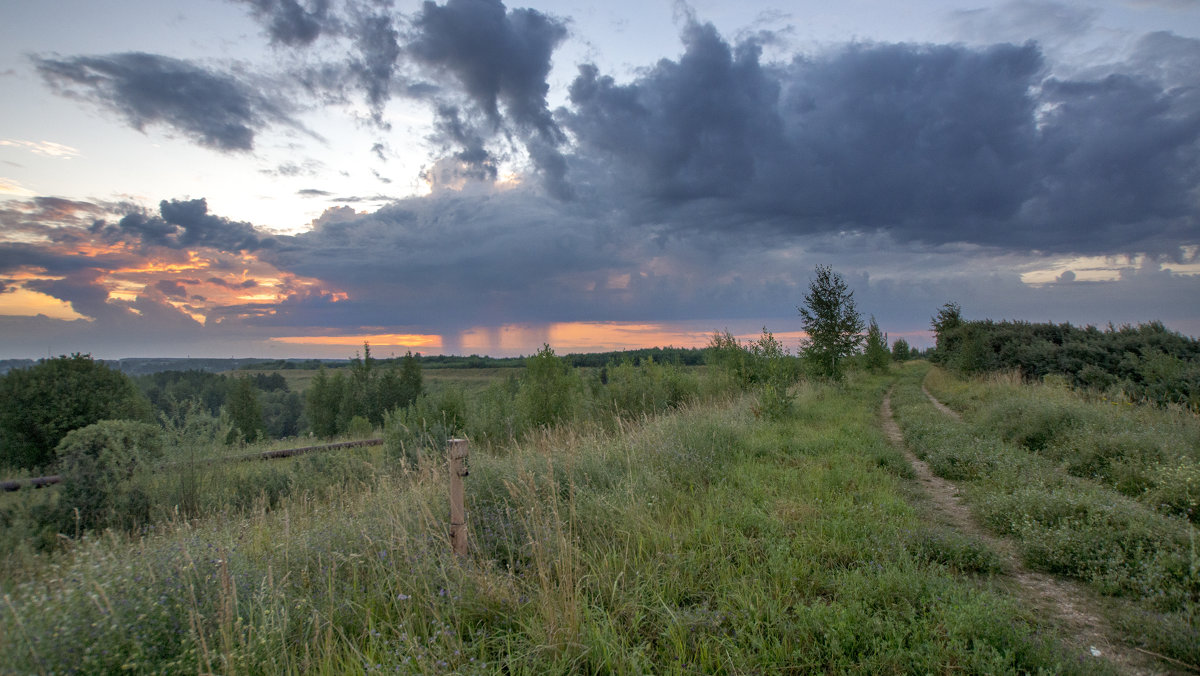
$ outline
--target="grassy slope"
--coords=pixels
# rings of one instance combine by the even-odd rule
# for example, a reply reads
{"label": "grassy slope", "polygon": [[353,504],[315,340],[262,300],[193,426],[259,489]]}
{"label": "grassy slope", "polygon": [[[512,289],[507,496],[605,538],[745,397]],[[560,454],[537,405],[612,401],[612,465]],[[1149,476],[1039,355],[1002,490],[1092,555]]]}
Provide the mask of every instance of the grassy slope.
{"label": "grassy slope", "polygon": [[133,542],[114,536],[86,539],[71,552],[20,572],[0,611],[0,663],[18,673],[133,670],[151,672],[212,671],[234,673],[496,673],[552,673],[939,672],[998,673],[1019,671],[1094,672],[1103,665],[1062,654],[1051,630],[991,586],[987,553],[931,525],[910,499],[905,464],[878,431],[876,417],[885,381],[862,378],[844,387],[800,386],[797,417],[779,424],[753,418],[750,400],[695,408],[626,426],[616,435],[567,430],[542,435],[501,456],[475,454],[467,486],[473,554],[459,562],[446,550],[444,470],[434,464],[314,499],[294,494],[273,512],[237,512],[191,524],[174,524]]}
{"label": "grassy slope", "polygon": [[[1193,415],[1093,401],[1058,387],[1020,385],[1010,379],[960,380],[937,371],[909,370],[893,395],[893,406],[908,443],[940,476],[960,482],[976,516],[992,531],[1015,539],[1030,567],[1087,582],[1098,592],[1108,596],[1112,622],[1145,648],[1194,664],[1200,663],[1200,554],[1194,522],[1197,491],[1196,453],[1200,452],[1200,425]],[[920,389],[923,379],[935,395],[965,413],[960,423],[936,411]]]}

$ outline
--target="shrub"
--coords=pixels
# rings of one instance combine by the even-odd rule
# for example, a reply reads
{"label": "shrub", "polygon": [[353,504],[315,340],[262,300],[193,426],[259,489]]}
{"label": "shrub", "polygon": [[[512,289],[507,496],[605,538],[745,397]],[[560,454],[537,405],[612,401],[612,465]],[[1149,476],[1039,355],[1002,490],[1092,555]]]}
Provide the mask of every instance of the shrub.
{"label": "shrub", "polygon": [[538,353],[526,360],[526,371],[520,383],[520,388],[517,394],[517,408],[522,419],[522,426],[527,429],[548,427],[561,422],[575,419],[582,409],[582,384],[572,367],[564,360],[556,356],[549,344],[544,346]]}
{"label": "shrub", "polygon": [[362,416],[354,416],[347,425],[346,434],[351,437],[360,438],[370,437],[374,432],[374,427],[368,419]]}
{"label": "shrub", "polygon": [[149,499],[138,489],[130,486],[129,481],[136,471],[162,455],[162,443],[159,427],[134,421],[112,420],[99,422],[68,433],[59,444],[57,450],[63,482],[57,507],[49,516],[63,533],[75,529],[99,529],[118,521],[127,528],[139,526],[149,521]]}
{"label": "shrub", "polygon": [[422,457],[444,450],[449,439],[457,436],[463,431],[466,420],[466,403],[462,389],[448,388],[434,394],[421,394],[412,406],[396,410],[386,418],[384,433],[385,451],[389,456],[399,458],[408,464],[416,465]]}

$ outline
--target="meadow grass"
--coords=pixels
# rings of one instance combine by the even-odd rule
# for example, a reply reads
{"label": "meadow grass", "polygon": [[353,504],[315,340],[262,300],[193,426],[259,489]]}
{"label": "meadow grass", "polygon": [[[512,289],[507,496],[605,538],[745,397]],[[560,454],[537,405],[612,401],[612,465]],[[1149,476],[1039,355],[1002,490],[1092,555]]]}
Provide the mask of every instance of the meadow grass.
{"label": "meadow grass", "polygon": [[854,377],[842,385],[799,384],[792,418],[757,419],[755,396],[690,405],[665,414],[618,420],[614,426],[570,425],[533,434],[497,452],[473,452],[466,484],[471,552],[461,560],[448,551],[445,463],[428,458],[360,484],[289,492],[270,510],[265,497],[251,507],[193,520],[175,519],[137,537],[115,533],[87,535],[31,565],[8,571],[0,618],[0,664],[13,673],[179,672],[360,674],[365,673],[947,673],[1104,673],[1104,662],[1067,653],[1052,627],[994,585],[995,559],[973,542],[931,523],[923,506],[912,501],[911,470],[878,429],[878,408],[887,383],[883,378]]}
{"label": "meadow grass", "polygon": [[[1109,598],[1114,621],[1143,647],[1192,664],[1200,664],[1200,552],[1195,521],[1195,480],[1187,471],[1171,474],[1161,467],[1193,467],[1199,422],[1188,414],[1121,405],[1051,385],[1027,385],[1014,378],[964,380],[919,365],[905,370],[893,397],[893,407],[908,444],[938,475],[960,482],[976,516],[992,531],[1014,538],[1030,567],[1084,581]],[[933,393],[965,414],[961,423],[935,410],[920,389],[923,379]],[[1135,491],[1120,477],[1142,476]]]}

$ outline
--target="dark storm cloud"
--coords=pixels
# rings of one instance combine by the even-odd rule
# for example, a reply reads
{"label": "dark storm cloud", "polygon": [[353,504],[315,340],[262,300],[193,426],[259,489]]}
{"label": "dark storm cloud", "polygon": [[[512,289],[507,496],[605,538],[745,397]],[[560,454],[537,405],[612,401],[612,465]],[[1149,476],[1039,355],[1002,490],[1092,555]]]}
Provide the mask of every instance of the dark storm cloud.
{"label": "dark storm cloud", "polygon": [[402,51],[399,41],[399,32],[394,24],[392,17],[386,14],[368,14],[357,17],[353,32],[355,44],[360,55],[351,62],[351,70],[355,75],[366,94],[373,120],[380,126],[387,127],[383,117],[383,109],[390,98],[399,59]]}
{"label": "dark storm cloud", "polygon": [[227,281],[217,277],[211,277],[206,280],[207,283],[223,287],[229,289],[242,290],[256,287],[259,283],[253,279],[247,279],[241,282],[236,283]]}
{"label": "dark storm cloud", "polygon": [[[552,193],[565,198],[570,191],[565,181],[566,162],[560,150],[564,137],[547,106],[548,78],[553,51],[568,35],[564,22],[531,9],[508,10],[499,0],[450,0],[443,6],[427,0],[412,21],[413,33],[407,46],[408,52],[419,65],[451,75],[487,120],[493,134],[509,122],[524,141],[531,158]],[[457,109],[444,105],[438,109],[438,127],[461,146],[460,159],[475,171],[487,171],[482,142],[489,134],[462,130]]]}
{"label": "dark storm cloud", "polygon": [[110,317],[126,313],[125,309],[108,303],[109,291],[99,283],[104,274],[102,270],[95,268],[86,268],[67,274],[62,279],[44,280],[34,280],[23,282],[26,288],[48,295],[71,304],[75,311],[93,318]]}
{"label": "dark storm cloud", "polygon": [[252,6],[255,16],[264,22],[273,43],[279,43],[290,46],[307,46],[316,40],[324,30],[328,30],[333,19],[329,9],[329,0],[312,0],[304,6],[296,0],[240,0]]}
{"label": "dark storm cloud", "polygon": [[92,231],[111,240],[122,240],[132,235],[147,246],[162,246],[177,249],[200,247],[210,247],[229,252],[247,252],[273,247],[276,243],[275,239],[261,233],[248,223],[234,221],[208,213],[206,200],[201,198],[192,200],[165,200],[161,202],[158,216],[136,211],[128,213],[115,224],[98,224]]}
{"label": "dark storm cloud", "polygon": [[55,197],[39,196],[24,200],[7,200],[0,203],[0,227],[9,237],[22,232],[40,237],[44,236],[56,241],[76,235],[78,227],[86,227],[109,213],[112,205],[101,204]]}
{"label": "dark storm cloud", "polygon": [[161,279],[154,283],[153,287],[168,297],[186,299],[187,295],[186,287],[182,284],[176,281],[165,279]]}
{"label": "dark storm cloud", "polygon": [[570,89],[572,107],[559,115],[578,143],[571,173],[602,194],[624,196],[631,219],[688,230],[794,237],[847,230],[890,232],[898,241],[966,242],[1027,250],[1102,252],[1148,246],[1158,249],[1199,239],[1197,211],[1191,192],[1200,180],[1200,110],[1194,85],[1166,87],[1163,72],[1184,78],[1197,52],[1192,44],[1156,37],[1141,49],[1154,55],[1155,73],[1141,74],[1135,61],[1121,67],[1138,72],[1075,80],[1048,79],[1041,52],[1034,44],[984,47],[859,43],[782,65],[762,64],[754,42],[731,46],[709,25],[690,24],[684,32],[685,51],[678,61],[664,60],[629,83],[620,83],[585,64]]}
{"label": "dark storm cloud", "polygon": [[0,274],[10,273],[23,268],[45,269],[49,274],[69,274],[99,266],[108,267],[120,267],[133,261],[133,257],[122,255],[83,256],[58,250],[51,245],[16,242],[0,242]]}
{"label": "dark storm cloud", "polygon": [[427,1],[413,21],[415,34],[407,49],[418,62],[434,68],[443,69],[454,77],[494,124],[499,125],[501,121],[499,106],[503,104],[509,116],[517,124],[553,136],[559,133],[546,105],[547,82],[553,50],[568,34],[563,22],[531,9],[506,10],[504,3],[494,0],[449,0],[444,6]]}
{"label": "dark storm cloud", "polygon": [[253,148],[255,135],[271,125],[279,124],[300,127],[287,113],[286,104],[231,75],[210,70],[186,61],[158,55],[134,52],[99,56],[78,56],[61,59],[34,56],[33,60],[43,79],[60,93],[90,101],[121,114],[134,129],[143,130],[147,124],[162,124],[181,132],[199,144],[222,151],[247,151]]}
{"label": "dark storm cloud", "polygon": [[409,198],[362,216],[347,208],[332,209],[318,219],[314,231],[279,239],[279,246],[262,254],[267,262],[298,275],[320,279],[333,288],[348,291],[351,300],[337,303],[314,297],[311,306],[289,305],[268,321],[283,323],[296,321],[296,313],[314,312],[318,322],[336,326],[446,321],[461,326],[473,321],[498,323],[513,317],[550,317],[564,310],[581,316],[590,308],[579,305],[577,293],[590,280],[599,279],[602,288],[606,272],[620,255],[613,243],[589,214],[563,210],[562,203],[527,189],[484,195],[447,192],[424,198]]}
{"label": "dark storm cloud", "polygon": [[[1111,250],[1137,244],[1158,250],[1163,246],[1172,248],[1199,235],[1194,189],[1200,182],[1200,113],[1192,91],[1164,89],[1152,80],[1113,74],[1100,80],[1080,82],[1050,80],[1044,83],[1042,100],[1052,108],[1045,118],[1041,142],[1041,189],[1031,200],[1020,231],[1015,232],[1021,242],[1031,245],[1061,246],[1070,241],[1090,241]],[[1048,231],[1038,230],[1041,225],[1050,226]]]}

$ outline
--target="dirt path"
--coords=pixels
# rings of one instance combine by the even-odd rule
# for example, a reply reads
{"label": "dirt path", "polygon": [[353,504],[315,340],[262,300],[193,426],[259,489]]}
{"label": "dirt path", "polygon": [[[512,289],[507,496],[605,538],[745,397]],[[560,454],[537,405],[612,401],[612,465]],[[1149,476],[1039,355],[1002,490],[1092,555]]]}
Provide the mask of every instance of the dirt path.
{"label": "dirt path", "polygon": [[957,421],[961,421],[961,417],[959,413],[950,408],[937,399],[922,385],[922,391],[926,396],[938,410]]}
{"label": "dirt path", "polygon": [[[902,451],[916,472],[918,480],[931,499],[937,511],[955,528],[980,539],[1002,557],[1024,600],[1032,607],[1055,618],[1063,626],[1071,644],[1082,654],[1100,655],[1106,658],[1123,674],[1165,674],[1190,672],[1163,670],[1152,658],[1114,639],[1117,635],[1094,609],[1089,592],[1077,584],[1026,569],[1013,542],[989,534],[974,519],[960,497],[955,484],[933,474],[928,465],[913,454],[904,443],[902,434],[892,414],[889,392],[884,398],[881,410],[882,427],[889,440]],[[924,391],[940,410],[957,419],[958,415]]]}

